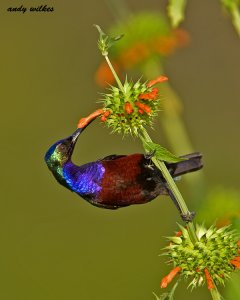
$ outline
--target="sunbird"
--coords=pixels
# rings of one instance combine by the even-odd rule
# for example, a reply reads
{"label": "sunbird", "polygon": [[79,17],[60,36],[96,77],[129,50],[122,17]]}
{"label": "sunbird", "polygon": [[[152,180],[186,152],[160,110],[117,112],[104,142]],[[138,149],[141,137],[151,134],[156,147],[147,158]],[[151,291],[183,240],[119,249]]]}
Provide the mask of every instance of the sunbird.
{"label": "sunbird", "polygon": [[[45,161],[48,167],[58,182],[73,192],[74,192],[93,205],[102,208],[111,209],[115,209],[135,204],[143,204],[151,201],[160,195],[170,195],[172,199],[173,197],[161,172],[154,164],[151,160],[153,153],[148,154],[112,155],[79,166],[73,163],[71,158],[78,138],[83,131],[97,116],[90,118],[84,118],[79,127],[73,134],[66,138],[58,141],[51,146],[46,153],[45,157]],[[202,160],[202,155],[199,153],[192,153],[181,157],[186,159],[176,163],[166,163],[166,166],[172,177],[175,178],[187,173],[201,169],[203,165]]]}

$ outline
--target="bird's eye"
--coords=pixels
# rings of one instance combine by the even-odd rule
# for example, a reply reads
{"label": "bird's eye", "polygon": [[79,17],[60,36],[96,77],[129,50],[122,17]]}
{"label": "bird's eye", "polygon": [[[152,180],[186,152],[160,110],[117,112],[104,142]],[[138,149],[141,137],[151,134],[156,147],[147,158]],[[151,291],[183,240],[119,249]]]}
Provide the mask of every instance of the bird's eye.
{"label": "bird's eye", "polygon": [[66,145],[62,144],[61,143],[58,147],[60,151],[65,151],[66,149]]}

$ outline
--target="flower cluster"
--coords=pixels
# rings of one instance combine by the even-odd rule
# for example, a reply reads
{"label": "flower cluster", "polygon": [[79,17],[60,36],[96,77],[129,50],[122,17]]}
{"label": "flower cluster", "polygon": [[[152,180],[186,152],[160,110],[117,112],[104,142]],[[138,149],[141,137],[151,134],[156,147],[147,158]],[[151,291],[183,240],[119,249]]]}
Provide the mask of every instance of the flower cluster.
{"label": "flower cluster", "polygon": [[169,237],[170,243],[164,250],[164,255],[170,256],[170,261],[174,264],[174,269],[166,276],[162,280],[161,285],[162,289],[166,287],[179,272],[185,278],[193,277],[190,286],[194,287],[202,285],[206,282],[209,289],[213,289],[215,285],[224,284],[225,280],[229,278],[231,273],[237,268],[240,269],[240,242],[238,239],[235,231],[230,229],[230,225],[217,229],[214,225],[207,229],[202,226],[197,226],[196,233],[197,233],[198,241],[194,245],[190,239],[188,232],[184,227],[180,226],[180,230],[174,237]]}
{"label": "flower cluster", "polygon": [[135,83],[129,82],[126,80],[123,86],[123,90],[117,87],[110,87],[110,93],[106,94],[103,94],[104,98],[102,101],[104,106],[101,121],[106,123],[107,126],[111,128],[115,132],[126,134],[138,135],[138,130],[142,128],[142,126],[149,125],[151,126],[153,117],[156,115],[159,109],[159,92],[157,88],[152,86],[158,83],[163,82],[167,80],[167,77],[161,76],[156,79],[148,82],[149,83],[141,83],[139,80]]}

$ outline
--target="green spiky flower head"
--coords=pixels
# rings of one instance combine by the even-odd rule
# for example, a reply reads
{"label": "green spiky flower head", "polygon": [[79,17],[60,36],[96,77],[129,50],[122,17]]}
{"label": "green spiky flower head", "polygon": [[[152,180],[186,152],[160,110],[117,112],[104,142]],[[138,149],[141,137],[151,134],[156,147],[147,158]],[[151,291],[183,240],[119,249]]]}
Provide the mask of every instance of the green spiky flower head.
{"label": "green spiky flower head", "polygon": [[[212,225],[208,230],[203,226],[197,225],[196,233],[199,241],[193,244],[189,236],[188,231],[184,227],[180,226],[180,232],[178,232],[176,236],[167,238],[171,243],[164,250],[164,255],[168,256],[175,267],[173,271],[175,271],[174,275],[179,272],[184,278],[192,278],[190,286],[195,287],[203,285],[206,282],[210,290],[216,285],[225,283],[225,280],[229,278],[231,273],[237,268],[240,268],[239,246],[240,246],[236,232],[237,231],[231,230],[231,226],[226,226],[219,229]],[[161,287],[166,287],[170,281],[169,282],[169,275],[162,280]]]}
{"label": "green spiky flower head", "polygon": [[159,100],[158,89],[152,86],[157,83],[167,80],[166,76],[161,76],[147,83],[141,83],[140,80],[135,83],[126,80],[122,88],[111,86],[108,93],[103,95],[103,99],[104,113],[101,119],[114,132],[122,133],[124,135],[128,134],[137,135],[143,126],[147,125],[151,126],[154,118],[159,110],[160,101]]}

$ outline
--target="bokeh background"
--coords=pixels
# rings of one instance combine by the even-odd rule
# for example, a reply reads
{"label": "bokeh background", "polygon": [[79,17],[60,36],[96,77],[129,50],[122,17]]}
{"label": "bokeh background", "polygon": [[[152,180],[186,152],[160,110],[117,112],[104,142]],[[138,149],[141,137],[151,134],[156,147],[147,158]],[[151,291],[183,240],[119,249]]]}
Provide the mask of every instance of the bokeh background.
{"label": "bokeh background", "polygon": [[[106,30],[118,21],[118,14],[108,1],[49,1],[45,3],[38,1],[0,1],[0,28],[1,44],[0,48],[1,112],[0,124],[1,144],[1,175],[0,228],[1,235],[0,258],[0,273],[1,279],[0,298],[6,300],[26,300],[127,299],[154,299],[152,292],[160,293],[159,284],[162,278],[170,269],[158,255],[165,244],[164,236],[171,235],[177,228],[176,222],[181,222],[177,212],[169,198],[162,197],[146,205],[131,207],[114,211],[102,210],[92,206],[57,183],[47,169],[43,159],[45,152],[53,142],[72,133],[79,118],[87,115],[98,107],[99,93],[103,90],[95,83],[95,73],[102,59],[96,45],[98,35],[92,24],[99,24]],[[201,151],[204,156],[204,184],[209,188],[217,186],[238,192],[239,186],[240,71],[240,41],[231,24],[230,20],[217,1],[189,1],[186,11],[186,18],[182,27],[190,34],[190,43],[164,61],[164,72],[169,77],[171,85],[184,104],[183,121],[195,150]],[[137,140],[112,134],[97,121],[82,134],[74,155],[74,162],[81,164],[115,153],[123,154],[143,151]],[[166,11],[166,1],[132,1],[125,1],[128,9],[133,15],[141,11]],[[211,299],[206,287],[192,291],[186,289],[188,283],[182,283],[176,294],[176,299]],[[53,13],[7,12],[7,7],[36,6],[44,4],[55,8]],[[186,199],[189,207],[204,210],[204,201],[212,201],[210,196]],[[167,147],[168,141],[158,121],[152,134],[156,140]],[[235,286],[227,286],[230,299],[236,299],[240,278],[236,275]],[[184,195],[190,195],[187,185],[183,180],[179,185]],[[211,209],[219,207],[216,199]],[[205,194],[197,190],[195,194]]]}

